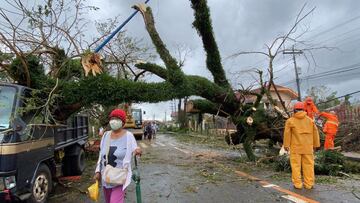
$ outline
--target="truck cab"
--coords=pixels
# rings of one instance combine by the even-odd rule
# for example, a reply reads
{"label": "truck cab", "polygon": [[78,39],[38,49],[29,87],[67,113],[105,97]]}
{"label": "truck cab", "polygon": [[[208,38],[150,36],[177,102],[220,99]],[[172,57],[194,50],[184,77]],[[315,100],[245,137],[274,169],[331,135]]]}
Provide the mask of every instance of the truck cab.
{"label": "truck cab", "polygon": [[126,109],[127,114],[126,123],[124,127],[131,132],[132,132],[136,140],[141,140],[143,136],[142,121],[142,113],[141,109],[136,109],[128,108],[130,109]]}
{"label": "truck cab", "polygon": [[0,202],[20,200],[27,200],[30,202],[42,203],[47,201],[47,198],[52,189],[53,183],[57,176],[64,175],[80,175],[84,169],[85,165],[85,157],[83,148],[88,138],[88,117],[79,115],[75,116],[65,125],[60,125],[53,122],[45,122],[44,114],[34,111],[25,111],[27,103],[24,99],[31,97],[31,89],[18,85],[0,83]]}
{"label": "truck cab", "polygon": [[140,109],[131,109],[132,116],[135,121],[135,128],[138,129],[142,129],[143,122],[142,121],[142,110]]}

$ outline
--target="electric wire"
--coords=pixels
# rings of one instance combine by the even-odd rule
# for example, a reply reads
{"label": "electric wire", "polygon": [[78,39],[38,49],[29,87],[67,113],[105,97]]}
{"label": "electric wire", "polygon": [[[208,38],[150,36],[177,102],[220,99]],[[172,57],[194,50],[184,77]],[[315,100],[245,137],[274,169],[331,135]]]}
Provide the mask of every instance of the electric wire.
{"label": "electric wire", "polygon": [[318,104],[327,103],[341,98],[349,96],[355,94],[360,93],[360,90],[353,92],[337,97],[326,101],[315,103]]}
{"label": "electric wire", "polygon": [[[309,80],[316,79],[320,78],[334,75],[356,70],[360,69],[360,63],[356,63],[351,65],[339,68],[335,68],[331,70],[322,72],[321,73],[317,73],[315,74],[309,75],[302,77],[298,78],[301,80]],[[287,85],[292,83],[296,81],[295,80],[292,80],[282,83],[282,85]]]}

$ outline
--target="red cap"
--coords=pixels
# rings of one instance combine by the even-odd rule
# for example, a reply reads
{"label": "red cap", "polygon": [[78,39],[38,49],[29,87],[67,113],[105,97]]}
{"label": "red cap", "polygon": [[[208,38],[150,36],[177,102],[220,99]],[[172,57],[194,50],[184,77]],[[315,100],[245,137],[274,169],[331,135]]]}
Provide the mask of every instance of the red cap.
{"label": "red cap", "polygon": [[304,110],[304,103],[302,102],[297,102],[296,104],[295,102],[294,109],[299,110]]}
{"label": "red cap", "polygon": [[126,122],[126,112],[124,110],[120,109],[114,109],[110,114],[109,118],[110,117],[111,118],[116,117],[114,118],[119,118],[123,123],[124,125]]}

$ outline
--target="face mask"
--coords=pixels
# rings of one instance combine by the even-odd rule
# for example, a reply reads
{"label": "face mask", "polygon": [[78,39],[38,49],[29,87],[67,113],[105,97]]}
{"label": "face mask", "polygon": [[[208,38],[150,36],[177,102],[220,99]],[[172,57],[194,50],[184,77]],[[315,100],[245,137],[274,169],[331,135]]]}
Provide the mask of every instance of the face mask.
{"label": "face mask", "polygon": [[114,120],[110,120],[109,123],[112,130],[120,130],[118,129],[122,128],[123,124],[121,120],[115,119]]}

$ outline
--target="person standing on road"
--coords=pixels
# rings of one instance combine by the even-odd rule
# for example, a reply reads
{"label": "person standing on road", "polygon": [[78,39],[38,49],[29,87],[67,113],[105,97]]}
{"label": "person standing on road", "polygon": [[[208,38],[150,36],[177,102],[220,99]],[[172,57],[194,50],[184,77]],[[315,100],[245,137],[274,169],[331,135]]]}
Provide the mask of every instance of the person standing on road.
{"label": "person standing on road", "polygon": [[153,139],[157,138],[156,137],[157,130],[156,127],[157,129],[156,124],[154,121],[151,125],[152,129]]}
{"label": "person standing on road", "polygon": [[[95,171],[94,179],[102,183],[104,195],[106,203],[123,203],[125,196],[125,191],[126,187],[130,184],[132,175],[131,166],[131,162],[133,155],[141,155],[141,149],[137,145],[136,141],[133,134],[123,128],[126,121],[126,113],[121,109],[116,109],[111,112],[109,124],[112,131],[106,131],[103,136],[100,145],[100,149],[99,156]],[[110,181],[117,179],[105,174],[108,168],[112,168],[125,169],[124,176],[124,184],[120,185],[118,184],[114,184]]]}
{"label": "person standing on road", "polygon": [[286,121],[284,133],[284,148],[286,151],[290,151],[290,161],[292,172],[292,181],[295,188],[300,189],[302,188],[301,171],[302,173],[304,182],[304,186],[307,190],[313,188],[315,182],[314,165],[314,157],[313,153],[316,148],[320,147],[320,140],[318,130],[313,120],[306,115],[307,114],[304,110],[304,102],[297,102],[294,106],[294,115]]}
{"label": "person standing on road", "polygon": [[315,114],[316,116],[319,112],[319,111],[314,103],[312,98],[309,96],[307,97],[306,98],[304,102],[304,110],[307,114],[307,116],[314,120]]}
{"label": "person standing on road", "polygon": [[335,112],[333,111],[328,112],[330,113],[322,112],[321,111],[320,116],[326,118],[326,121],[323,128],[323,132],[326,134],[325,138],[324,149],[326,150],[330,149],[334,149],[334,141],[338,128],[339,123],[338,118]]}
{"label": "person standing on road", "polygon": [[149,124],[148,122],[145,128],[146,133],[147,137],[147,139],[151,142],[152,137],[153,135],[153,131],[152,126],[150,121]]}

